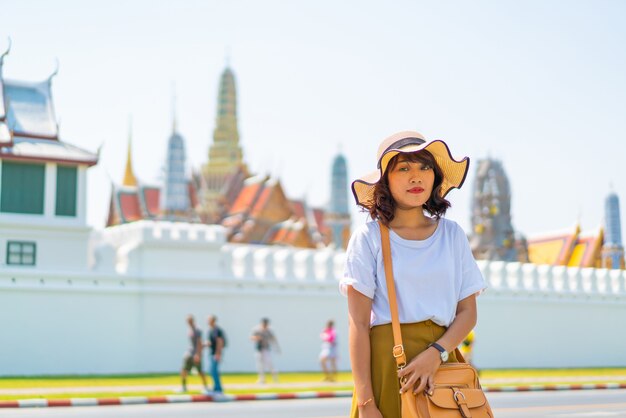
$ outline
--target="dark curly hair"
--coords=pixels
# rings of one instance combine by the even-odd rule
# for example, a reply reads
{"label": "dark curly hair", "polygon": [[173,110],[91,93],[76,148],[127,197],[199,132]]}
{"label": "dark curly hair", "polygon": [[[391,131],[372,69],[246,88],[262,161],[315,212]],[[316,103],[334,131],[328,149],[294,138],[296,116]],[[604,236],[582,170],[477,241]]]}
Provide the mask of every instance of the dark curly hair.
{"label": "dark curly hair", "polygon": [[[370,215],[373,220],[380,220],[383,224],[388,225],[393,219],[395,215],[396,203],[392,196],[389,188],[388,177],[389,171],[394,169],[398,162],[399,153],[390,160],[383,176],[374,187],[374,204],[368,207],[364,205],[364,208]],[[432,216],[438,219],[442,217],[451,205],[449,201],[439,195],[443,178],[443,174],[431,153],[425,150],[422,150],[414,153],[402,154],[406,161],[417,163],[427,164],[433,167],[435,176],[432,193],[427,202],[423,205],[423,209]]]}

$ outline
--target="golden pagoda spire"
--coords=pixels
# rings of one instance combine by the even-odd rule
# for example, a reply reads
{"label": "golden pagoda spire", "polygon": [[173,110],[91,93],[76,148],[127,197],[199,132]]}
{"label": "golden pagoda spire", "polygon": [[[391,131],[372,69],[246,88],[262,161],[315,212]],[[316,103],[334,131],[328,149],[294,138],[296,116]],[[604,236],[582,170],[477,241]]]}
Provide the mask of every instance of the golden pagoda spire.
{"label": "golden pagoda spire", "polygon": [[132,155],[131,151],[132,135],[132,116],[129,120],[129,134],[128,141],[127,158],[125,172],[123,182],[123,186],[128,186],[137,187],[137,181],[132,168]]}

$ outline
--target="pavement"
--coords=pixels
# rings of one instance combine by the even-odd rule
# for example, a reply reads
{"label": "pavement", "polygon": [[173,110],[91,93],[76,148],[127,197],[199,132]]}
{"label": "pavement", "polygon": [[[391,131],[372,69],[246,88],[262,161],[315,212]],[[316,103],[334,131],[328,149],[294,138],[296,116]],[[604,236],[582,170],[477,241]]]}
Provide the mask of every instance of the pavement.
{"label": "pavement", "polygon": [[[180,387],[169,385],[120,386],[67,387],[0,389],[0,395],[23,395],[25,399],[7,401],[0,401],[0,408],[57,407],[171,403],[190,402],[225,402],[259,400],[303,399],[320,398],[352,397],[352,391],[344,388],[353,384],[350,380],[331,383],[324,382],[280,383],[262,384],[228,384],[226,390],[241,390],[278,389],[282,391],[292,388],[294,392],[233,394],[178,394],[154,396],[127,396],[104,398],[91,398],[81,397],[65,399],[48,399],[44,398],[26,399],[29,396],[51,395],[65,393],[81,395],[107,392],[111,393],[146,392],[174,392]],[[626,384],[616,381],[626,381],[626,376],[587,376],[583,377],[559,377],[535,379],[504,378],[496,379],[481,379],[485,392],[566,391],[575,390],[626,389]],[[337,390],[325,391],[298,391],[304,388],[328,388],[336,385]],[[190,392],[199,392],[203,388],[199,385],[189,385]],[[549,384],[557,381],[579,381],[582,383],[566,384]],[[524,385],[514,385],[506,386],[506,383],[529,383]],[[595,381],[600,383],[583,383],[583,382]]]}

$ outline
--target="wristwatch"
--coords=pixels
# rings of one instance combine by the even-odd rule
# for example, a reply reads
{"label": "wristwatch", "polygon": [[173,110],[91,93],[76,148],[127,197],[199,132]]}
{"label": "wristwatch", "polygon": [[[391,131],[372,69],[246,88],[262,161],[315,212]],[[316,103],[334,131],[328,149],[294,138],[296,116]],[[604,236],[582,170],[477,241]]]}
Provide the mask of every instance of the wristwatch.
{"label": "wristwatch", "polygon": [[444,363],[448,360],[449,356],[449,353],[440,345],[434,342],[430,344],[429,344],[428,348],[433,347],[439,351],[442,363]]}

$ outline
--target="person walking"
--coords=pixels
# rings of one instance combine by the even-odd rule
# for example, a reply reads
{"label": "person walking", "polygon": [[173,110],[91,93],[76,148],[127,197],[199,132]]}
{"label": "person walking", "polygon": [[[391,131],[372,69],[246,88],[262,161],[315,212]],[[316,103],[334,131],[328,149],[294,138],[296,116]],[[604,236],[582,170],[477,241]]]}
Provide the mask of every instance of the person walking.
{"label": "person walking", "polygon": [[[406,131],[392,135],[380,144],[377,155],[377,171],[352,182],[352,190],[357,204],[369,213],[371,220],[354,231],[347,249],[344,276],[340,282],[341,292],[347,296],[349,321],[349,351],[355,386],[350,418],[396,418],[401,416],[400,392],[410,391],[431,393],[434,389],[434,375],[442,362],[457,362],[454,350],[475,325],[477,320],[476,295],[487,287],[471,252],[466,234],[458,224],[443,217],[451,203],[445,197],[452,188],[460,188],[468,173],[469,159],[455,160],[444,142],[439,140],[427,140],[417,132]],[[399,370],[396,363],[390,310],[382,252],[383,232],[390,241],[392,264],[404,351],[408,364]]]}
{"label": "person walking", "polygon": [[182,385],[181,392],[187,392],[187,377],[192,368],[195,368],[200,376],[203,384],[204,389],[203,393],[207,394],[209,391],[207,385],[206,378],[202,369],[202,352],[203,348],[201,331],[195,326],[195,320],[192,315],[188,315],[186,319],[189,329],[188,335],[189,335],[190,346],[183,356],[183,366],[180,373]]}
{"label": "person walking", "polygon": [[329,320],[320,335],[322,342],[321,351],[319,357],[322,369],[325,376],[324,381],[332,382],[336,381],[337,365],[336,367],[337,353],[337,338],[336,331],[333,320]]}
{"label": "person walking", "polygon": [[213,394],[218,395],[223,394],[223,389],[221,383],[221,378],[219,368],[222,359],[223,353],[226,343],[226,338],[223,330],[217,324],[217,317],[211,314],[208,318],[209,331],[208,332],[209,357],[210,361],[210,372],[213,382]]}
{"label": "person walking", "polygon": [[250,339],[255,342],[255,356],[258,374],[258,383],[262,384],[266,383],[265,375],[267,371],[272,374],[274,382],[278,382],[278,374],[273,364],[272,357],[272,346],[278,354],[281,352],[276,338],[269,326],[269,318],[262,318],[261,323],[253,329]]}

